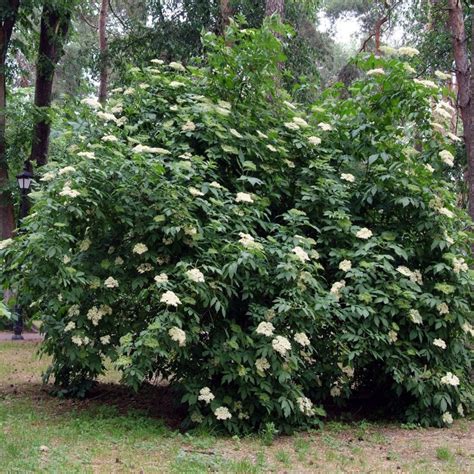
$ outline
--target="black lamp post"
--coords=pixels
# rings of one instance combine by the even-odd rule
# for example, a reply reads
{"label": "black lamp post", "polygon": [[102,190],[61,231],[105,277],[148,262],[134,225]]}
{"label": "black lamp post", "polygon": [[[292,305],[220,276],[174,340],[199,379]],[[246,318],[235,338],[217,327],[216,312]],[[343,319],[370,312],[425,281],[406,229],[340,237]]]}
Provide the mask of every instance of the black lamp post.
{"label": "black lamp post", "polygon": [[[31,171],[31,166],[29,162],[25,162],[24,170],[16,177],[20,191],[20,203],[18,223],[18,229],[20,229],[22,220],[27,216],[29,208],[28,195],[33,179],[33,174]],[[19,305],[15,305],[15,311],[17,318],[14,324],[12,340],[23,340],[22,331],[23,333],[23,319],[22,310]]]}

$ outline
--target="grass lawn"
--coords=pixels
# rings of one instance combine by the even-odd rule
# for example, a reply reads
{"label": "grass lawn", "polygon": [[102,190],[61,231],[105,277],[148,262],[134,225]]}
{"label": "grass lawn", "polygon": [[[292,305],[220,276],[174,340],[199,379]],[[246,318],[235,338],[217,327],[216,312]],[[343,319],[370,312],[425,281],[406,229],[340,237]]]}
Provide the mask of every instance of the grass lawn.
{"label": "grass lawn", "polygon": [[420,472],[474,472],[474,421],[466,420],[457,421],[451,429],[411,429],[398,425],[379,425],[362,422],[351,424],[328,422],[322,430],[269,440],[262,436],[243,438],[217,437],[207,433],[181,433],[176,427],[178,418],[172,413],[170,395],[166,388],[151,389],[136,395],[116,385],[117,375],[112,372],[89,399],[82,401],[54,399],[41,384],[40,375],[48,362],[35,357],[36,343],[1,342],[0,347],[0,472],[108,473],[117,472],[171,472],[179,473],[212,472],[252,473],[265,472]]}

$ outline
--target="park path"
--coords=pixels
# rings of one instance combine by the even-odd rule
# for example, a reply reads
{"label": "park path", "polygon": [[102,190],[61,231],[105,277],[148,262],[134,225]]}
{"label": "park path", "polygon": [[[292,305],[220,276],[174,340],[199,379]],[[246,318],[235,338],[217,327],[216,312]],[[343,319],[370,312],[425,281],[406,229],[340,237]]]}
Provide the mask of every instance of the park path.
{"label": "park path", "polygon": [[[44,338],[38,333],[34,332],[23,332],[24,341],[15,341],[20,343],[22,342],[35,341],[40,341]],[[10,341],[12,338],[13,332],[3,331],[1,332],[0,333],[0,341]]]}

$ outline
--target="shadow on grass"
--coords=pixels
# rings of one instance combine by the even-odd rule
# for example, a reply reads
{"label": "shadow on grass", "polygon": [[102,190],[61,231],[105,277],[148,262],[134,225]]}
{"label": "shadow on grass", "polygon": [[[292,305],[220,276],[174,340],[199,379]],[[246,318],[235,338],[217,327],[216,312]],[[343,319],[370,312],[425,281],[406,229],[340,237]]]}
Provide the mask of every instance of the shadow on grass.
{"label": "shadow on grass", "polygon": [[56,397],[51,394],[51,386],[39,383],[20,382],[16,384],[12,383],[7,386],[0,384],[0,402],[6,402],[10,401],[23,402],[36,406],[39,410],[60,415],[74,411],[79,414],[86,412],[92,415],[107,412],[122,415],[134,414],[149,417],[160,421],[167,427],[174,430],[180,428],[186,413],[184,407],[180,405],[175,392],[168,386],[156,386],[148,384],[143,385],[139,391],[135,392],[127,387],[118,384],[106,383],[99,383],[88,393],[87,397],[82,399],[64,398]]}

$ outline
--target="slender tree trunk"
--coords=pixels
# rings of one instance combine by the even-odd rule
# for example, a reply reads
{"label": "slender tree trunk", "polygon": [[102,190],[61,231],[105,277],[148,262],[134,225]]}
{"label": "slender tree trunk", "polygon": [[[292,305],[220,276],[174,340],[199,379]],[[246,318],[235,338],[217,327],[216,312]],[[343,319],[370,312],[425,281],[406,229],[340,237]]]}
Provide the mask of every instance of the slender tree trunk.
{"label": "slender tree trunk", "polygon": [[0,23],[0,240],[8,238],[12,236],[15,226],[13,205],[11,195],[4,189],[8,184],[9,180],[8,171],[8,166],[6,154],[6,76],[6,60],[8,48],[19,7],[19,0],[9,0],[8,5],[1,10]]}
{"label": "slender tree trunk", "polygon": [[270,16],[274,14],[278,14],[283,20],[285,8],[285,4],[284,0],[266,0],[265,9],[265,16]]}
{"label": "slender tree trunk", "polygon": [[384,16],[380,18],[376,21],[375,28],[375,52],[376,54],[380,54],[381,41],[382,30],[382,26],[388,21],[388,16]]}
{"label": "slender tree trunk", "polygon": [[229,24],[230,20],[230,18],[232,15],[232,9],[230,5],[230,1],[228,0],[221,0],[220,3],[220,12],[221,20],[220,31],[223,33],[225,29]]}
{"label": "slender tree trunk", "polygon": [[[448,0],[449,16],[449,25],[451,33],[453,50],[454,55],[458,90],[457,97],[458,107],[460,109],[464,132],[464,139],[467,157],[467,180],[469,207],[469,214],[474,220],[474,122],[473,118],[474,112],[473,98],[474,90],[474,72],[470,66],[470,61],[468,51],[467,39],[465,30],[463,8],[461,0]],[[471,53],[471,65],[473,58],[474,50]]]}
{"label": "slender tree trunk", "polygon": [[39,166],[46,164],[48,155],[50,131],[51,127],[50,120],[47,115],[51,104],[53,80],[56,66],[63,52],[63,48],[69,27],[70,21],[70,13],[59,11],[46,5],[44,5],[41,20],[40,38],[36,70],[35,97],[35,106],[39,112],[39,116],[34,126],[33,135],[32,148],[30,158],[30,162],[36,161]]}
{"label": "slender tree trunk", "polygon": [[104,104],[107,98],[108,76],[108,50],[107,25],[108,10],[109,0],[101,0],[101,5],[99,19],[99,39],[100,61],[100,79],[98,99],[100,103]]}

